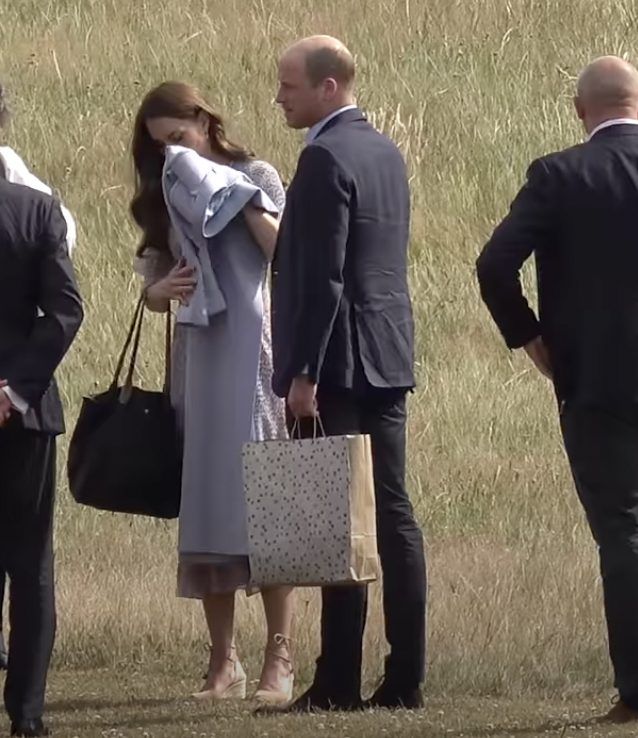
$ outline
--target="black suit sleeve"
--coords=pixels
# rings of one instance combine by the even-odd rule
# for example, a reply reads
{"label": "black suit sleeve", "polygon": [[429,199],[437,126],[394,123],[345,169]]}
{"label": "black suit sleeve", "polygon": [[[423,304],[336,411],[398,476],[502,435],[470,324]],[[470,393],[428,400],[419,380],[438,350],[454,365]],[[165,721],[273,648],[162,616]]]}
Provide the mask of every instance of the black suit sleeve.
{"label": "black suit sleeve", "polygon": [[496,229],[477,261],[477,272],[482,297],[509,348],[521,348],[541,334],[539,321],[524,296],[520,281],[520,271],[524,263],[538,247],[543,245],[551,239],[554,220],[554,200],[551,194],[548,168],[544,161],[538,159],[529,167],[526,182],[513,202],[509,213]]}
{"label": "black suit sleeve", "polygon": [[66,226],[60,207],[53,199],[42,204],[42,218],[37,260],[37,304],[43,314],[34,321],[34,327],[28,339],[12,358],[6,378],[10,387],[31,405],[37,403],[45,393],[52,380],[55,371],[71,344],[81,324],[83,317],[82,303],[80,298],[66,244]]}
{"label": "black suit sleeve", "polygon": [[294,223],[292,235],[294,274],[297,296],[292,339],[293,352],[290,370],[291,378],[303,373],[318,383],[322,366],[343,292],[343,273],[349,229],[351,188],[351,183],[330,152],[322,147],[310,145],[301,155],[295,180],[294,203]]}

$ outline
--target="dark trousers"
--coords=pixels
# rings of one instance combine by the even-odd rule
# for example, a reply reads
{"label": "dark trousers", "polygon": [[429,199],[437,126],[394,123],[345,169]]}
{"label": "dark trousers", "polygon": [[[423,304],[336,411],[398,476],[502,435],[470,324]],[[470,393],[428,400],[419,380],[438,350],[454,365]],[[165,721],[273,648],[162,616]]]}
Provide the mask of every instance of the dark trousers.
{"label": "dark trousers", "polygon": [[47,675],[55,633],[55,618],[52,535],[55,477],[55,439],[51,436],[25,430],[17,423],[10,426],[0,430],[0,569],[6,572],[10,581],[9,604],[10,639],[9,644],[9,663],[4,693],[7,711],[13,723],[42,717]]}
{"label": "dark trousers", "polygon": [[589,525],[599,549],[610,654],[615,674],[615,683],[622,701],[638,710],[638,419],[599,409],[571,407],[568,402],[562,410],[561,423],[565,444],[580,501],[584,507]]}
{"label": "dark trousers", "polygon": [[[426,641],[426,574],[423,538],[414,516],[405,483],[406,451],[406,391],[369,389],[363,394],[319,388],[318,405],[322,423],[327,435],[366,434],[371,435],[377,514],[378,547],[383,574],[383,598],[386,637],[390,647],[390,654],[386,661],[386,679],[400,692],[418,688],[424,678]],[[367,607],[367,585],[326,587],[322,588],[321,653],[317,663],[315,686],[336,703],[359,701],[361,688],[362,649]],[[313,421],[302,422],[302,436],[309,437],[315,432]]]}

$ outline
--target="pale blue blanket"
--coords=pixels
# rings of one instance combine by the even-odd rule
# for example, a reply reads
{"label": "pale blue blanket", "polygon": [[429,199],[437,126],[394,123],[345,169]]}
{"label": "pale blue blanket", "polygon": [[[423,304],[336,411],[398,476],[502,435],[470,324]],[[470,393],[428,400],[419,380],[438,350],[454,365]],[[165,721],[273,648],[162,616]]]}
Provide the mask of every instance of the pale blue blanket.
{"label": "pale blue blanket", "polygon": [[174,145],[166,147],[162,182],[164,195],[171,222],[178,238],[183,256],[189,265],[195,268],[197,284],[188,305],[180,305],[176,315],[177,322],[197,326],[207,326],[211,317],[226,310],[226,302],[210,259],[208,239],[214,238],[237,216],[249,202],[274,215],[279,215],[278,209],[269,197],[244,174],[230,167],[213,163],[190,149]]}

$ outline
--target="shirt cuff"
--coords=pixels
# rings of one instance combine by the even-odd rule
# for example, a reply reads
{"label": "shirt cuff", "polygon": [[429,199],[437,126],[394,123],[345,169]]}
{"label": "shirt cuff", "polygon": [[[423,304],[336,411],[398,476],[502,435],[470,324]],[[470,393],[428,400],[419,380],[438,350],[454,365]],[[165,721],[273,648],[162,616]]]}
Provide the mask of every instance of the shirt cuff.
{"label": "shirt cuff", "polygon": [[22,397],[12,390],[8,385],[2,388],[8,397],[12,404],[15,409],[23,415],[27,412],[29,408],[28,404]]}

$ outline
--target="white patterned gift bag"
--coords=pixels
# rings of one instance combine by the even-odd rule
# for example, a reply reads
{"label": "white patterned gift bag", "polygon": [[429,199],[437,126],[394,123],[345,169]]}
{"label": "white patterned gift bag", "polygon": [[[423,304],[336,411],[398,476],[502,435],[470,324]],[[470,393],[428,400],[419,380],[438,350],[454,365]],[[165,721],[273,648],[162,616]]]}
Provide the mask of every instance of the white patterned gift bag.
{"label": "white patterned gift bag", "polygon": [[257,586],[280,585],[308,586],[375,581],[379,570],[377,548],[375,507],[370,436],[352,435],[300,440],[272,441],[245,444],[243,451],[243,475],[248,514],[249,551],[252,583]]}

